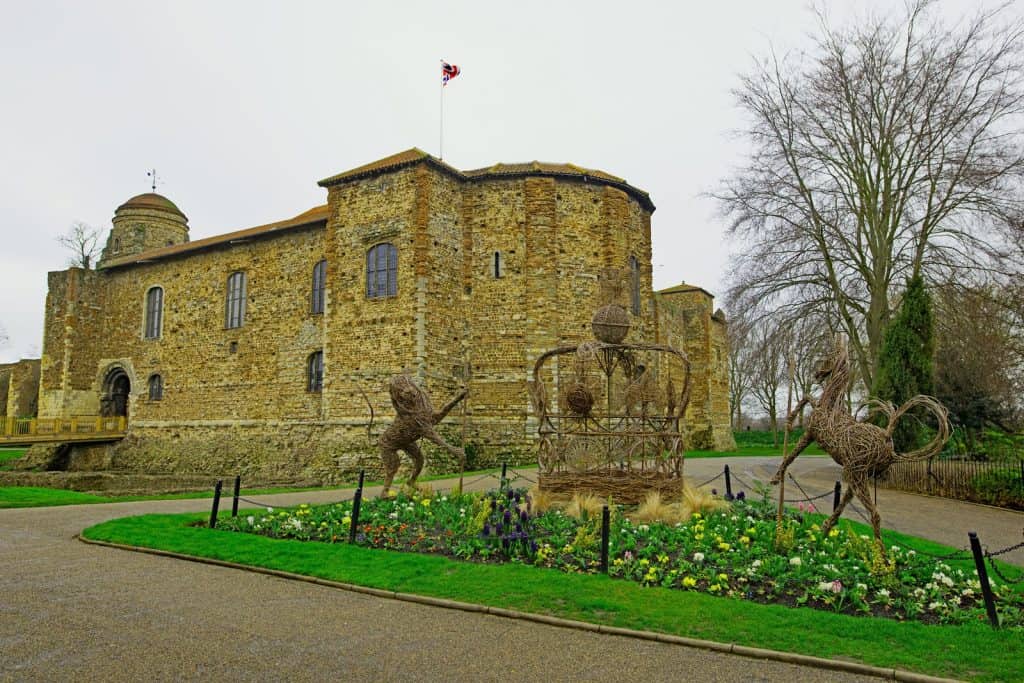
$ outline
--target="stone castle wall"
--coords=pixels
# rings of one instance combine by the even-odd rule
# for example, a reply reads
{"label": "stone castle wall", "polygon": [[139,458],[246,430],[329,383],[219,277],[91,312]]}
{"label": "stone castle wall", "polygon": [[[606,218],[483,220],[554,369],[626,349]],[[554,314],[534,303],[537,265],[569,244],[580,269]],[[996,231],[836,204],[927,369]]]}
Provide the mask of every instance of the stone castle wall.
{"label": "stone castle wall", "polygon": [[0,416],[9,417],[35,417],[38,410],[38,389],[40,374],[40,359],[23,359],[17,362],[6,364],[0,364]]}
{"label": "stone castle wall", "polygon": [[[428,390],[438,408],[466,382],[470,398],[450,415],[442,429],[450,439],[472,445],[473,466],[534,459],[527,380],[537,356],[552,347],[591,339],[590,318],[597,305],[597,273],[606,266],[627,269],[631,254],[640,262],[640,314],[634,317],[631,342],[657,342],[669,311],[659,315],[651,287],[650,209],[619,188],[582,179],[525,175],[469,181],[434,165],[422,163],[329,185],[327,221],[124,266],[51,273],[41,381],[41,416],[96,414],[111,369],[123,369],[130,378],[129,437],[110,451],[110,467],[136,471],[241,472],[251,476],[335,481],[362,467],[379,466],[373,437],[366,437],[370,403],[376,416],[373,431],[377,435],[393,416],[384,383],[392,374],[407,368]],[[366,297],[366,251],[385,241],[398,250],[397,297]],[[225,329],[226,279],[236,270],[247,273],[245,325]],[[162,333],[158,339],[144,338],[145,294],[154,285],[164,288]],[[313,265],[327,259],[326,305],[322,314],[310,313]],[[324,384],[321,392],[307,392],[307,361],[316,350],[324,353]],[[707,420],[719,408],[703,398],[692,402],[694,419]],[[680,340],[690,333],[714,336],[714,324],[672,328]],[[146,384],[155,373],[163,379],[163,398],[150,401]],[[435,469],[448,465],[432,447],[425,449]],[[688,353],[709,353],[713,340],[702,346],[686,341]],[[495,252],[501,260],[500,278],[494,275]],[[700,391],[716,387],[709,377]]]}

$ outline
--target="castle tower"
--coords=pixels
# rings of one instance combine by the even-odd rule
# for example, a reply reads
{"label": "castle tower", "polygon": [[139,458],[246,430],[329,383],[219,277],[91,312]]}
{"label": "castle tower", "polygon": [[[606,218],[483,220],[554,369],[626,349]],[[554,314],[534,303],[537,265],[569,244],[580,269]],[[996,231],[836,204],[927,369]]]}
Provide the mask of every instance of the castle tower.
{"label": "castle tower", "polygon": [[134,197],[118,207],[113,218],[113,226],[100,259],[100,264],[142,252],[188,242],[189,238],[187,218],[172,201],[156,193],[146,193]]}

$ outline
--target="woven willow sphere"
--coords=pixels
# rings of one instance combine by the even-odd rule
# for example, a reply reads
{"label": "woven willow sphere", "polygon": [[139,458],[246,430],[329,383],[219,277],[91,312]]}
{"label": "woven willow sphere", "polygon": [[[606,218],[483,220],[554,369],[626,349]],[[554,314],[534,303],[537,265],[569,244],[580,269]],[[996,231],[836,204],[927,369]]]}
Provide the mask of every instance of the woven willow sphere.
{"label": "woven willow sphere", "polygon": [[595,337],[604,343],[615,344],[621,343],[630,330],[630,320],[629,315],[623,307],[614,303],[603,306],[596,311],[592,319],[592,327]]}
{"label": "woven willow sphere", "polygon": [[594,396],[586,386],[582,384],[576,384],[568,390],[566,397],[566,402],[571,411],[575,414],[583,416],[588,416],[592,409],[594,402]]}

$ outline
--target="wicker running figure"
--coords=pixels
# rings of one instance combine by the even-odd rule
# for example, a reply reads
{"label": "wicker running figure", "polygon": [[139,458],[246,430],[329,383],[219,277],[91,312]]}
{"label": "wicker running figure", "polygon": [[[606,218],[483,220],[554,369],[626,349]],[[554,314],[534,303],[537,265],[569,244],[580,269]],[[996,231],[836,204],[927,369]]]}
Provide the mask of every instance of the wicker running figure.
{"label": "wicker running figure", "polygon": [[387,495],[400,464],[398,451],[402,450],[413,460],[413,467],[406,485],[414,485],[424,466],[424,457],[417,443],[420,438],[424,438],[445,449],[459,460],[463,466],[465,462],[465,450],[449,445],[433,428],[468,394],[464,389],[439,411],[435,413],[428,394],[413,382],[409,376],[402,374],[391,378],[388,388],[392,404],[396,412],[395,420],[380,437],[379,446],[385,470],[385,478],[382,496]]}
{"label": "wicker running figure", "polygon": [[[869,401],[872,412],[887,415],[887,425],[884,429],[872,424],[857,421],[847,410],[846,397],[851,378],[848,352],[844,341],[837,339],[833,354],[819,365],[815,378],[823,389],[817,401],[803,397],[787,418],[787,429],[804,405],[810,405],[812,410],[804,433],[780,466],[772,480],[772,484],[779,484],[792,461],[814,440],[842,467],[847,488],[837,508],[822,527],[826,533],[834,526],[845,507],[855,495],[869,512],[875,538],[880,543],[880,515],[871,497],[868,484],[871,478],[884,474],[895,461],[925,459],[938,453],[949,438],[947,411],[935,398],[921,395],[913,397],[897,409],[887,402],[876,400]],[[908,453],[895,453],[892,437],[897,422],[909,409],[921,406],[934,414],[937,424],[936,436],[924,447]]]}

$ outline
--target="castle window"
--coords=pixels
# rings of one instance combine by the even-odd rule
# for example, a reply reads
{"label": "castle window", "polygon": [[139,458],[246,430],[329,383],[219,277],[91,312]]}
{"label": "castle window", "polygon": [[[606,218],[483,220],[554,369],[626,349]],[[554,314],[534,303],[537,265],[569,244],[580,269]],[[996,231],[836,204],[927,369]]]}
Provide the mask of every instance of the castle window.
{"label": "castle window", "polygon": [[314,314],[322,314],[324,311],[326,278],[326,268],[327,264],[326,260],[321,260],[314,266],[312,279],[311,312]]}
{"label": "castle window", "polygon": [[158,374],[153,374],[148,381],[148,394],[149,400],[154,401],[162,400],[163,388],[162,376]]}
{"label": "castle window", "polygon": [[633,315],[639,315],[641,311],[640,296],[640,272],[639,261],[635,256],[631,255],[629,259],[631,295],[631,307]]}
{"label": "castle window", "polygon": [[244,325],[246,289],[246,274],[241,271],[230,274],[227,284],[225,328],[237,328]]}
{"label": "castle window", "polygon": [[367,298],[380,298],[396,296],[397,292],[397,249],[393,244],[383,243],[374,246],[367,253]]}
{"label": "castle window", "polygon": [[317,351],[309,356],[307,364],[307,390],[310,392],[321,392],[323,384],[323,351]]}
{"label": "castle window", "polygon": [[146,297],[144,337],[147,339],[157,339],[161,336],[162,322],[162,309],[163,291],[161,287],[152,287],[147,291]]}
{"label": "castle window", "polygon": [[493,265],[493,275],[495,279],[499,279],[503,277],[504,273],[504,267],[502,255],[500,251],[494,252]]}

